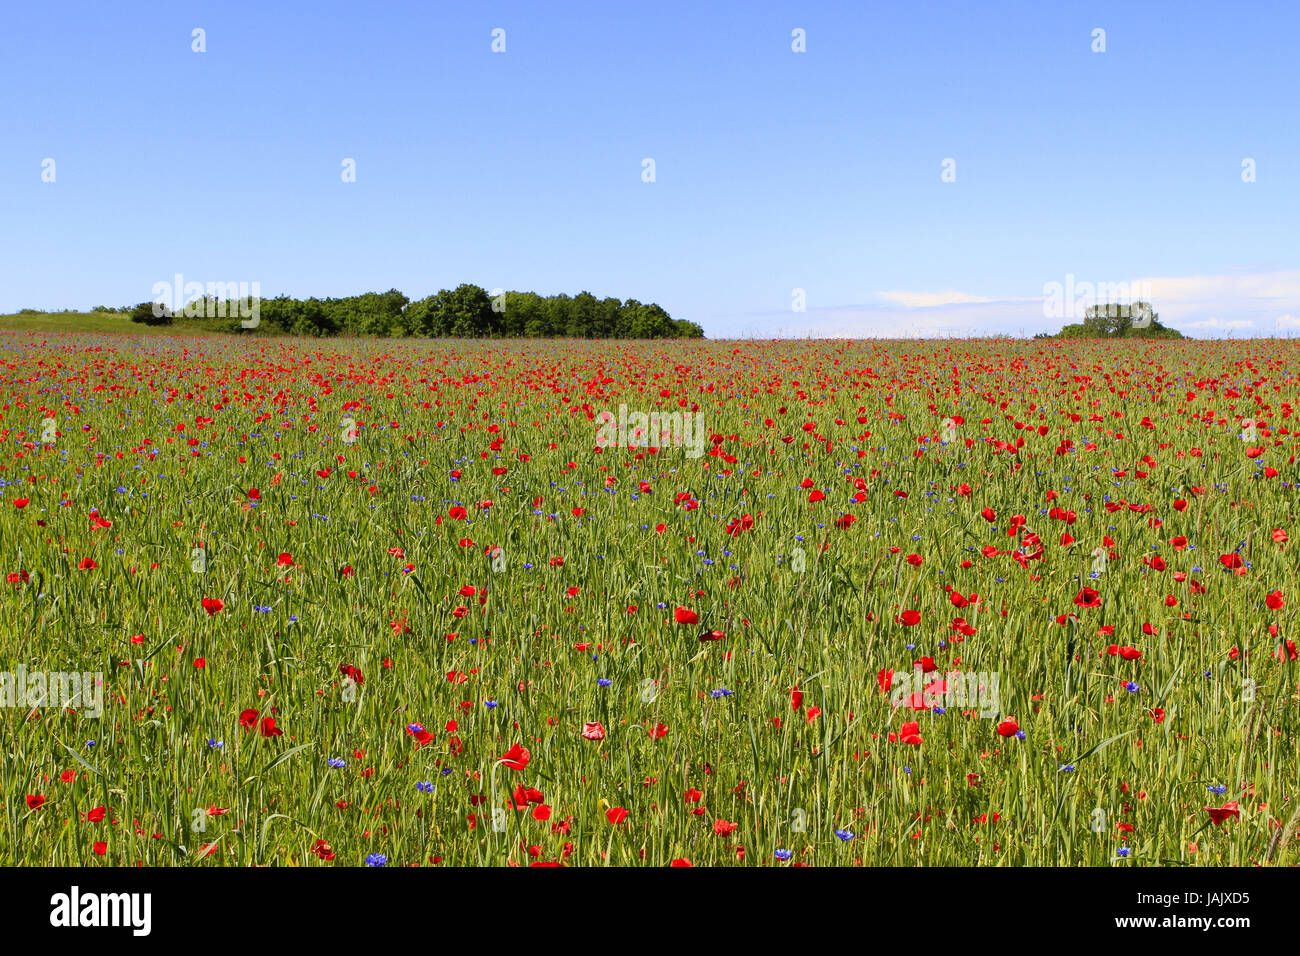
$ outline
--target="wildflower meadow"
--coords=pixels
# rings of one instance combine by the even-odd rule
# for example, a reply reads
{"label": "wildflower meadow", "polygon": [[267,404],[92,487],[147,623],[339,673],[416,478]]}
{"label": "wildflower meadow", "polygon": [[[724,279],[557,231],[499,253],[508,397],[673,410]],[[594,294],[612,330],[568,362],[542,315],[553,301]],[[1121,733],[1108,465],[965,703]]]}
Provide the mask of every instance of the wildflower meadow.
{"label": "wildflower meadow", "polygon": [[0,333],[0,572],[1,859],[6,865],[238,867],[487,866],[1268,866],[1300,863],[1294,524],[1298,344],[1287,341],[1006,340],[850,341],[336,340],[147,334],[128,336],[35,330]]}

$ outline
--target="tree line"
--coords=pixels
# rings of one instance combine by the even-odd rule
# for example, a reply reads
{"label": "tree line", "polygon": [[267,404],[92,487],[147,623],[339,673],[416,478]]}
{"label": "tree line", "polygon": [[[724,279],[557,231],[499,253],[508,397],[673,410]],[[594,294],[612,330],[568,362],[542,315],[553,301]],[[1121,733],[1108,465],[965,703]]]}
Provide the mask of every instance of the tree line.
{"label": "tree line", "polygon": [[694,322],[672,318],[661,306],[632,299],[599,298],[587,292],[546,296],[531,292],[502,292],[493,296],[477,285],[463,284],[414,301],[396,289],[340,298],[295,298],[287,296],[258,300],[255,311],[252,300],[224,300],[211,296],[196,299],[177,312],[154,302],[143,302],[129,310],[133,321],[153,325],[191,322],[206,329],[268,331],[303,336],[463,337],[672,338],[703,338],[703,328]]}

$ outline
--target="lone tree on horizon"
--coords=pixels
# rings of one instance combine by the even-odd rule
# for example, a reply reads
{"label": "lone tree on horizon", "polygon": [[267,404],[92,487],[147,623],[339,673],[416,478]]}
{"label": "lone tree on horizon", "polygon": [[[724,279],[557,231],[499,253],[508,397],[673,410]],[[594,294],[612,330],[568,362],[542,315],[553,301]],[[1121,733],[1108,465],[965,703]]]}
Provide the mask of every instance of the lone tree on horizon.
{"label": "lone tree on horizon", "polygon": [[1086,311],[1083,322],[1066,325],[1055,337],[1066,338],[1157,338],[1180,339],[1184,337],[1179,331],[1162,325],[1151,304],[1143,300],[1138,300],[1128,304],[1102,304],[1090,306]]}

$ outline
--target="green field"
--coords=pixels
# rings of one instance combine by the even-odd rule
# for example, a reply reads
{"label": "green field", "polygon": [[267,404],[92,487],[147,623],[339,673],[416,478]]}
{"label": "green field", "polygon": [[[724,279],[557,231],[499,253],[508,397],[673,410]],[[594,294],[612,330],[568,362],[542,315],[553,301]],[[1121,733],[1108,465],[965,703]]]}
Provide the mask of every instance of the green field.
{"label": "green field", "polygon": [[62,333],[106,333],[114,335],[159,335],[168,336],[204,334],[208,335],[217,334],[214,330],[202,328],[202,321],[169,326],[151,327],[132,322],[127,314],[109,312],[75,312],[71,313],[15,313],[0,315],[0,331]]}
{"label": "green field", "polygon": [[[0,532],[7,580],[0,601],[0,669],[6,670],[0,863],[33,865],[671,865],[1295,865],[1300,780],[1292,552],[1297,347],[1276,340],[1240,343],[335,341],[146,335],[120,316],[85,315],[95,334],[65,333],[66,316],[4,317],[0,346]],[[673,442],[601,447],[600,423],[624,403],[629,413],[700,413],[704,455]],[[82,688],[103,703],[58,699],[53,684],[71,672],[98,675]],[[45,697],[13,695],[20,673],[46,681]],[[925,674],[915,697],[893,679]]]}

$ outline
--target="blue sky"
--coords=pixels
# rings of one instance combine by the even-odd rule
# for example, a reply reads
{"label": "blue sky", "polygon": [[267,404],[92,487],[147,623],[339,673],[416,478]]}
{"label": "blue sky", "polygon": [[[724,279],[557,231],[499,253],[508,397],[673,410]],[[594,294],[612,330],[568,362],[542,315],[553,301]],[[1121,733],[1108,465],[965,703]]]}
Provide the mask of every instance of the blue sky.
{"label": "blue sky", "polygon": [[[147,301],[160,280],[260,282],[261,295],[343,295],[396,287],[414,298],[457,284],[641,298],[722,336],[1030,333],[1061,326],[1042,305],[1048,283],[1142,283],[1165,323],[1197,336],[1300,331],[1300,72],[1294,47],[1300,13],[1296,3],[785,3],[243,2],[54,3],[7,5],[0,28],[0,311]],[[192,52],[193,29],[206,31],[206,53]],[[792,30],[805,30],[807,52],[792,51]],[[1242,160],[1255,160],[1256,182],[1242,182]],[[505,29],[505,53],[492,52],[493,29]],[[342,182],[342,162],[356,160],[356,182]],[[941,181],[943,160],[955,160],[956,181]],[[655,160],[655,182],[642,182],[643,159]],[[1093,52],[1095,28],[1105,29],[1105,53]],[[55,182],[42,182],[44,160],[54,159]]]}

